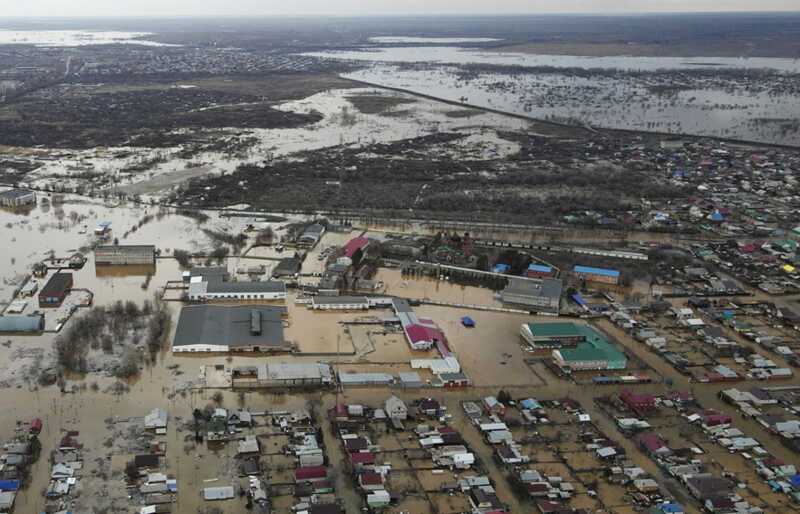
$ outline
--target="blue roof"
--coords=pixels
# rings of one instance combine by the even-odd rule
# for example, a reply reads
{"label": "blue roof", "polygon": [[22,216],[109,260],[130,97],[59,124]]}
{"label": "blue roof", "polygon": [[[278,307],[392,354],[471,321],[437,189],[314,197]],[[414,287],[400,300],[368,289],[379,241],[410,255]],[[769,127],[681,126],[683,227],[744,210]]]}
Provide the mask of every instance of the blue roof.
{"label": "blue roof", "polygon": [[572,295],[572,299],[579,305],[584,306],[582,307],[587,307],[587,304],[580,294],[576,293]]}
{"label": "blue roof", "polygon": [[545,273],[549,273],[552,271],[552,267],[544,265],[536,264],[531,264],[528,266],[528,270],[533,271],[535,271]]}
{"label": "blue roof", "polygon": [[577,265],[573,268],[575,273],[582,273],[599,275],[613,277],[619,277],[620,273],[619,271],[615,270],[599,268],[584,266]]}
{"label": "blue roof", "polygon": [[718,211],[714,211],[710,216],[710,219],[713,221],[721,221],[724,219],[722,214],[717,210]]}
{"label": "blue roof", "polygon": [[684,511],[681,505],[676,503],[667,503],[658,507],[662,512],[671,514],[675,514],[684,512]]}
{"label": "blue roof", "polygon": [[467,327],[473,327],[475,326],[475,322],[471,317],[467,316],[463,316],[461,319],[462,326],[463,325]]}
{"label": "blue roof", "polygon": [[504,273],[510,270],[510,265],[506,264],[499,263],[494,266],[494,272],[499,273]]}
{"label": "blue roof", "polygon": [[798,473],[790,478],[790,481],[793,487],[800,487],[800,473]]}
{"label": "blue roof", "polygon": [[520,402],[521,406],[525,409],[533,410],[537,410],[542,408],[541,404],[536,400],[532,398],[527,398],[529,399],[525,399]]}
{"label": "blue roof", "polygon": [[0,480],[0,491],[16,491],[19,489],[20,483],[18,480]]}

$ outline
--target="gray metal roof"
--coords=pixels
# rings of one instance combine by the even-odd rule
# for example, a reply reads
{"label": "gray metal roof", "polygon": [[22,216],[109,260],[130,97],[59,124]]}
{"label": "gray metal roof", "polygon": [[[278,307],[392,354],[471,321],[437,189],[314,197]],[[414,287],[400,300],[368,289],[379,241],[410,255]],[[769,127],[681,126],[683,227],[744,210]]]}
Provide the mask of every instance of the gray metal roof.
{"label": "gray metal roof", "polygon": [[[286,345],[283,334],[283,324],[282,317],[285,312],[285,307],[253,305],[235,306],[209,305],[195,305],[184,307],[181,311],[172,347],[198,345],[223,345],[231,348],[257,346],[270,347],[281,347]],[[260,316],[260,333],[254,334],[251,328],[254,311]]]}
{"label": "gray metal roof", "polygon": [[0,316],[0,332],[37,332],[43,329],[44,323],[43,315],[38,314],[36,315],[6,315]]}
{"label": "gray metal roof", "polygon": [[286,293],[286,287],[284,283],[279,281],[262,281],[232,282],[208,281],[207,293]]}
{"label": "gray metal roof", "polygon": [[35,193],[31,190],[21,189],[13,189],[0,192],[0,197],[8,199],[15,199],[24,197]]}
{"label": "gray metal roof", "polygon": [[393,307],[396,313],[407,312],[412,312],[412,308],[407,300],[400,298],[394,298],[392,301]]}
{"label": "gray metal roof", "polygon": [[324,305],[358,304],[364,304],[368,303],[367,297],[361,296],[323,296],[317,295],[312,298],[313,304]]}
{"label": "gray metal roof", "polygon": [[394,378],[393,375],[384,373],[339,373],[338,377],[340,382],[343,384],[368,384],[372,383],[377,384],[384,384],[393,382]]}
{"label": "gray metal roof", "polygon": [[561,297],[562,287],[562,281],[558,279],[545,278],[538,282],[530,280],[515,280],[511,279],[509,285],[503,290],[503,294],[508,295],[544,297],[553,299]]}
{"label": "gray metal roof", "polygon": [[310,380],[315,380],[322,379],[327,373],[329,369],[328,365],[317,363],[285,363],[269,363],[265,365],[265,378],[269,380],[295,380],[299,379]]}
{"label": "gray metal roof", "polygon": [[399,378],[401,383],[415,383],[422,382],[420,375],[416,372],[399,372]]}
{"label": "gray metal roof", "polygon": [[225,486],[221,487],[208,487],[203,490],[203,495],[205,500],[222,500],[227,499],[234,498],[234,488],[231,486]]}

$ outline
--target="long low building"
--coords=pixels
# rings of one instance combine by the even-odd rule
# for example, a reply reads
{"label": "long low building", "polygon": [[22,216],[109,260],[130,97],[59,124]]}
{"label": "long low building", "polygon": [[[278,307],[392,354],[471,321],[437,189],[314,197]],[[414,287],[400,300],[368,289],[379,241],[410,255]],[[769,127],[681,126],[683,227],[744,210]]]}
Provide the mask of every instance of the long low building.
{"label": "long low building", "polygon": [[209,305],[193,305],[184,307],[181,311],[173,342],[173,352],[225,352],[234,351],[257,352],[287,352],[292,350],[292,345],[283,338],[283,319],[287,311],[284,307],[247,305],[241,306]]}
{"label": "long low building", "polygon": [[233,368],[231,376],[231,383],[233,388],[310,387],[326,386],[333,383],[333,376],[330,366],[324,363],[267,363],[254,366],[245,366]]}
{"label": "long low building", "polygon": [[187,295],[189,300],[196,301],[219,300],[285,300],[287,296],[286,285],[281,281],[250,281],[238,282],[215,280],[210,281],[200,280],[194,280],[190,282]]}
{"label": "long low building", "polygon": [[544,278],[539,281],[529,280],[510,280],[509,284],[500,294],[501,301],[505,304],[520,307],[526,310],[558,315],[559,311],[562,292],[562,281],[558,279]]}
{"label": "long low building", "polygon": [[553,350],[553,359],[556,365],[566,372],[589,370],[621,370],[627,367],[627,356],[613,344],[607,340],[605,336],[589,326],[575,323],[576,330],[584,335],[584,340],[577,343],[573,348],[562,348]]}
{"label": "long low building", "polygon": [[105,245],[103,246],[98,246],[94,251],[96,265],[138,265],[145,264],[150,265],[155,264],[156,254],[156,250],[154,245]]}
{"label": "long low building", "polygon": [[13,189],[0,192],[0,206],[16,208],[14,207],[21,207],[27,205],[32,205],[36,203],[36,195],[34,191],[22,189]]}
{"label": "long low building", "polygon": [[359,296],[331,296],[317,295],[312,298],[311,305],[312,309],[317,310],[368,310],[371,306],[367,297]]}
{"label": "long low building", "polygon": [[573,271],[578,277],[590,282],[606,283],[615,285],[619,283],[620,276],[620,272],[616,270],[576,265],[573,270]]}
{"label": "long low building", "polygon": [[568,322],[554,322],[552,323],[522,323],[520,330],[520,335],[527,343],[534,347],[545,348],[550,348],[573,347],[579,343],[586,340],[586,334],[580,328],[579,324]]}
{"label": "long low building", "polygon": [[29,315],[0,315],[0,333],[37,333],[44,330],[45,320],[43,314],[31,314]]}

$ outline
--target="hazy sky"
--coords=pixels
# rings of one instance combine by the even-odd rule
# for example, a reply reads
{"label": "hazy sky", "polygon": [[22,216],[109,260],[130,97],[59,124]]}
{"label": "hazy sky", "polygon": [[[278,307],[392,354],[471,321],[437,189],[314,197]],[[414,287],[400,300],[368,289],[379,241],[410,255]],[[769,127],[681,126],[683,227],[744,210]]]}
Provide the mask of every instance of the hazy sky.
{"label": "hazy sky", "polygon": [[6,0],[0,16],[133,16],[184,15],[310,15],[318,14],[359,15],[444,14],[491,14],[565,12],[592,12],[596,13],[686,11],[741,11],[800,10],[800,1],[795,0],[507,0],[260,0]]}

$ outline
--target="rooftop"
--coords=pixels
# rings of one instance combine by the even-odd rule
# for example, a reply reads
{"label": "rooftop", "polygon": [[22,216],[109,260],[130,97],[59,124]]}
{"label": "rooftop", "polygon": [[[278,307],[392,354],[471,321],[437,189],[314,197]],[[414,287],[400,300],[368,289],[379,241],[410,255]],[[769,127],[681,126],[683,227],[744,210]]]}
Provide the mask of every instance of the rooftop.
{"label": "rooftop", "polygon": [[282,318],[286,308],[273,306],[252,306],[193,305],[184,307],[181,311],[172,347],[196,345],[222,345],[231,348],[255,346],[274,347],[285,346]]}
{"label": "rooftop", "polygon": [[576,265],[574,268],[574,272],[577,273],[592,274],[611,277],[619,277],[620,272],[616,270],[600,268],[585,266]]}

